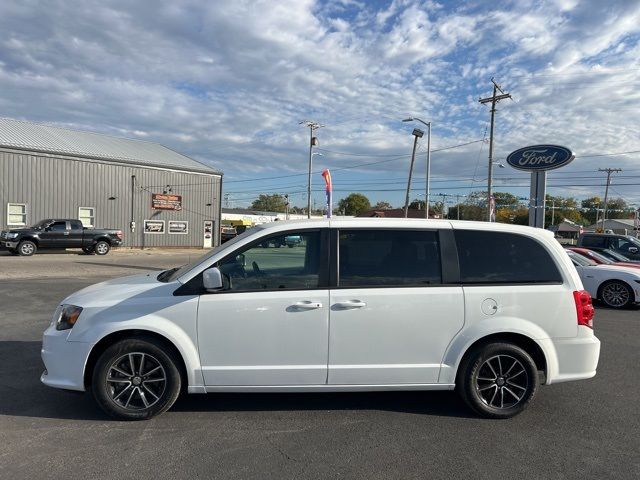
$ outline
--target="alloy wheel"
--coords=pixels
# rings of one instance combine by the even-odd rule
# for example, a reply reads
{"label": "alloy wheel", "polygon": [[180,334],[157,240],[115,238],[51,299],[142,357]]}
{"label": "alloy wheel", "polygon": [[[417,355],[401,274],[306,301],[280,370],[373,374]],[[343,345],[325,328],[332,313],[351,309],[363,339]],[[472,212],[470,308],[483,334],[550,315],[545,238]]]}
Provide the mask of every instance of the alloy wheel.
{"label": "alloy wheel", "polygon": [[625,305],[629,302],[630,295],[628,290],[625,285],[617,282],[613,282],[608,284],[603,287],[602,292],[602,298],[607,305],[614,307],[621,307]]}
{"label": "alloy wheel", "polygon": [[34,253],[34,248],[33,244],[29,243],[23,243],[20,247],[21,253],[24,255],[30,255]]}
{"label": "alloy wheel", "polygon": [[486,360],[478,370],[478,374],[476,378],[475,387],[478,394],[483,403],[492,408],[505,409],[513,407],[520,403],[527,393],[530,387],[529,380],[526,370],[520,361],[512,356],[508,355],[496,355]]}
{"label": "alloy wheel", "polygon": [[108,248],[107,244],[103,243],[98,243],[95,249],[97,253],[101,255],[105,254],[108,250]]}
{"label": "alloy wheel", "polygon": [[112,401],[122,408],[133,410],[148,409],[154,405],[162,398],[167,382],[167,375],[161,363],[153,356],[147,353],[133,352],[121,356],[113,362],[109,368],[106,379],[107,391]]}

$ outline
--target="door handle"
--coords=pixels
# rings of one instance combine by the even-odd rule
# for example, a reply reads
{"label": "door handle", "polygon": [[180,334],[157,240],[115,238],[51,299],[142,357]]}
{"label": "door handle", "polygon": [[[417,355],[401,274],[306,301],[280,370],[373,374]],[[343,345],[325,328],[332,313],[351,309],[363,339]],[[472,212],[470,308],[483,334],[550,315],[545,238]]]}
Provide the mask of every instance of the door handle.
{"label": "door handle", "polygon": [[349,300],[351,301],[339,302],[335,303],[334,306],[341,309],[345,309],[362,308],[366,306],[366,303],[358,300]]}
{"label": "door handle", "polygon": [[69,234],[69,232],[64,232],[63,234],[66,236],[70,235]]}
{"label": "door handle", "polygon": [[294,304],[293,306],[298,309],[303,310],[310,310],[322,308],[322,303],[318,302],[302,301]]}

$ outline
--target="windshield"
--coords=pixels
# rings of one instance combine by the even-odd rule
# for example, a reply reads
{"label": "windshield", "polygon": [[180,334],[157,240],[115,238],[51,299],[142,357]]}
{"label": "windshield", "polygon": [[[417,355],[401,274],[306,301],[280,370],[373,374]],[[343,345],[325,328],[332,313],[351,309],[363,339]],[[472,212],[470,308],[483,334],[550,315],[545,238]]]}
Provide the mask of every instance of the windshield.
{"label": "windshield", "polygon": [[247,230],[245,232],[214,248],[210,251],[189,264],[176,268],[165,271],[158,275],[158,281],[170,282],[175,280],[198,265],[204,262],[221,251],[230,247],[245,238],[258,231],[259,227],[255,227]]}
{"label": "windshield", "polygon": [[593,266],[597,265],[597,263],[572,251],[568,251],[566,252],[574,263],[583,266]]}
{"label": "windshield", "polygon": [[44,219],[46,220],[41,220],[41,221],[33,225],[31,228],[36,229],[40,229],[45,227],[53,221],[50,219]]}
{"label": "windshield", "polygon": [[600,254],[600,253],[593,251],[589,251],[589,256],[596,259],[600,262],[604,264],[610,264],[615,263],[610,259],[605,256]]}
{"label": "windshield", "polygon": [[634,237],[630,236],[626,236],[625,238],[631,242],[633,244],[638,247],[640,247],[640,240]]}
{"label": "windshield", "polygon": [[615,251],[608,249],[603,250],[603,251],[607,256],[612,258],[619,262],[627,262],[630,260],[629,259]]}

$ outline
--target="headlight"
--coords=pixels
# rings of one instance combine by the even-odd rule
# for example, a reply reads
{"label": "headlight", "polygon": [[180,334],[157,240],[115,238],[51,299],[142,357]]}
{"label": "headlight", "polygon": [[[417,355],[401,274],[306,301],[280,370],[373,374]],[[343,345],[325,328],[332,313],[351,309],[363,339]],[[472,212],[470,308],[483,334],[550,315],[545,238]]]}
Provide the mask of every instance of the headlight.
{"label": "headlight", "polygon": [[73,305],[61,305],[56,311],[54,318],[56,330],[64,330],[71,329],[74,325],[83,309],[80,307]]}
{"label": "headlight", "polygon": [[14,239],[18,237],[19,235],[19,233],[7,233],[6,236],[7,239]]}

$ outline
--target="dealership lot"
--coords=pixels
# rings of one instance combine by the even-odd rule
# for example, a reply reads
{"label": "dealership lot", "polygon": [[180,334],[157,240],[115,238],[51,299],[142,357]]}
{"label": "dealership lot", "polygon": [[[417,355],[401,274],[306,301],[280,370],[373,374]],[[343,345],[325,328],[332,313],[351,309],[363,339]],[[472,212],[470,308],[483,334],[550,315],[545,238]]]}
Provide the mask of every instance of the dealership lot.
{"label": "dealership lot", "polygon": [[29,258],[0,256],[0,302],[2,309],[0,340],[0,464],[5,478],[172,478],[504,478],[639,478],[640,384],[640,310],[615,311],[598,307],[594,325],[603,345],[597,378],[591,380],[543,387],[527,412],[508,421],[488,421],[474,417],[454,394],[445,392],[420,392],[337,394],[235,394],[192,396],[179,400],[172,410],[149,422],[130,423],[113,421],[104,416],[89,396],[45,388],[38,380],[43,367],[39,358],[40,338],[58,301],[78,288],[115,276],[156,271],[193,260],[201,251],[172,252],[121,252],[103,257],[63,254],[42,255]]}

